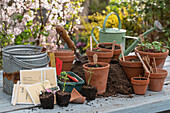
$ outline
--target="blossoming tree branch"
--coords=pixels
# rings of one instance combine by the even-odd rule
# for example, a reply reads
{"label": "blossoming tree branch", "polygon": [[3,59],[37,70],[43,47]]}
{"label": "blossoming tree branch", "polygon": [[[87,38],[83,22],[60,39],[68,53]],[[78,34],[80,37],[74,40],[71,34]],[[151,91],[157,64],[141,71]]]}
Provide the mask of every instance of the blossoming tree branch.
{"label": "blossoming tree branch", "polygon": [[[49,49],[55,49],[59,46],[55,43],[59,40],[59,37],[56,32],[55,27],[56,25],[60,25],[64,27],[71,36],[77,28],[75,26],[76,24],[80,24],[80,20],[79,13],[82,12],[83,8],[82,6],[83,0],[72,1],[70,0],[0,0],[0,34],[1,48],[4,46],[11,44],[31,44],[35,45],[48,46]],[[64,46],[60,46],[61,48]]]}

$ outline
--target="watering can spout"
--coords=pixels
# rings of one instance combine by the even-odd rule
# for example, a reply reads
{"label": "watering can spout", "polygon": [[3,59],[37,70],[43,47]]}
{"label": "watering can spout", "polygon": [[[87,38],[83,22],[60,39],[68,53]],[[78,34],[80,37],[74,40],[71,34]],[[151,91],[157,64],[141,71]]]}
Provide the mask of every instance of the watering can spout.
{"label": "watering can spout", "polygon": [[[162,30],[162,25],[158,22],[160,21],[155,21],[154,23],[154,27],[143,33],[143,36],[147,36],[146,35],[151,33],[151,32],[155,30],[159,32],[163,31]],[[134,41],[127,49],[124,53],[125,56],[129,54],[137,45],[140,41],[140,37],[138,37],[137,40]],[[121,57],[121,56],[120,55],[120,57]]]}

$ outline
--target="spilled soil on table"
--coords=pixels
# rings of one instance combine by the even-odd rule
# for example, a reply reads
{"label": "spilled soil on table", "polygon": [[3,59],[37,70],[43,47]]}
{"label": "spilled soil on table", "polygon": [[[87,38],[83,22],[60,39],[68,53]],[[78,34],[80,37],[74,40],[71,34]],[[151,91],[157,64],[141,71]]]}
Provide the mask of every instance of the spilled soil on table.
{"label": "spilled soil on table", "polygon": [[[108,77],[107,88],[105,93],[99,96],[107,97],[110,96],[115,96],[116,94],[120,94],[129,95],[133,93],[133,89],[131,84],[128,80],[124,72],[119,64],[118,60],[112,60],[110,63],[109,75]],[[72,68],[71,71],[72,71],[82,78],[83,79],[85,80],[85,74],[84,76],[83,66],[81,65],[85,64],[80,62],[75,62],[75,63]]]}

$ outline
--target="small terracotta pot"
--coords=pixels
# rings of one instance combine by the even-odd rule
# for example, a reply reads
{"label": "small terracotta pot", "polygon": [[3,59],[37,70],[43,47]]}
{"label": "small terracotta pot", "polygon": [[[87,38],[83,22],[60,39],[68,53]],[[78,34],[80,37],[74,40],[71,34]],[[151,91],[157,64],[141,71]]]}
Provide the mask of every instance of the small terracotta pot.
{"label": "small terracotta pot", "polygon": [[[87,49],[86,53],[88,58],[90,62],[93,62],[93,55],[96,54],[97,54],[98,58],[97,62],[98,61],[99,62],[103,62],[110,63],[111,57],[113,56],[113,52],[111,50],[99,50],[102,51],[103,52],[90,51],[90,49]],[[92,49],[94,50],[98,50],[100,49],[97,48]]]}
{"label": "small terracotta pot", "polygon": [[72,67],[73,63],[74,59],[75,61],[75,56],[56,56],[56,58],[60,58],[58,59],[62,60],[62,71],[70,71]]}
{"label": "small terracotta pot", "polygon": [[[149,83],[149,78],[145,77],[132,77],[131,80],[132,85],[133,83],[133,87],[135,94],[140,95],[144,95],[146,92],[147,87]],[[142,79],[144,80],[139,80]]]}
{"label": "small terracotta pot", "polygon": [[83,104],[85,101],[86,97],[83,97],[74,87],[71,93],[71,95],[70,102],[75,103],[79,103]]}
{"label": "small terracotta pot", "polygon": [[139,61],[137,61],[133,62],[128,60],[133,59],[138,59],[138,57],[134,55],[132,56],[125,56],[125,60],[124,62],[122,56],[119,60],[119,62],[123,69],[126,74],[126,75],[130,81],[132,77],[138,77],[139,75],[143,75],[144,73],[144,71],[142,63]]}
{"label": "small terracotta pot", "polygon": [[[114,53],[113,52],[113,57],[114,59],[118,59],[121,52],[121,50],[122,49],[117,49],[113,51]],[[112,45],[114,43],[108,43],[104,42],[106,43],[101,43],[97,44],[97,48],[100,48],[102,50],[110,50],[112,49],[108,49],[100,47],[100,45],[104,44],[105,45]],[[115,46],[118,46],[120,48],[120,45],[119,44],[115,44]]]}
{"label": "small terracotta pot", "polygon": [[[157,91],[162,91],[163,85],[164,85],[164,81],[168,73],[166,70],[162,69],[157,69],[158,73],[150,73],[150,75],[149,79],[150,77],[149,87],[148,85],[149,89],[149,90],[159,92]],[[145,76],[148,76],[149,74],[149,73],[145,72]]]}
{"label": "small terracotta pot", "polygon": [[91,71],[92,76],[90,81],[90,85],[97,88],[97,94],[101,94],[105,92],[106,90],[107,81],[108,77],[109,69],[110,65],[108,63],[102,62],[97,62],[98,65],[106,66],[104,67],[100,67],[96,68],[92,67],[88,67],[89,64],[94,65],[94,62],[89,62],[91,63],[87,63],[83,65],[83,67],[85,70],[84,69],[85,74],[86,82],[87,83],[90,76],[90,73],[87,71]]}
{"label": "small terracotta pot", "polygon": [[155,58],[157,68],[163,68],[165,61],[165,60],[169,53],[169,51],[170,50],[166,49],[166,52],[162,53],[157,53],[145,52],[141,51],[140,46],[139,46],[135,48],[135,52],[137,52],[142,56],[140,57],[145,56],[147,56],[148,55],[150,59],[151,64],[152,66],[153,58],[154,56]]}

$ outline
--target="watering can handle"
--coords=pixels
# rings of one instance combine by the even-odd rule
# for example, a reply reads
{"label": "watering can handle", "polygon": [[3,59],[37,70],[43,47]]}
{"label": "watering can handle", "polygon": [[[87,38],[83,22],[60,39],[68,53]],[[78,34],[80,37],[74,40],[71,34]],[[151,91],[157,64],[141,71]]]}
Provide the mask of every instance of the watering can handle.
{"label": "watering can handle", "polygon": [[92,37],[96,43],[97,45],[98,43],[98,42],[95,37],[93,33],[94,29],[97,28],[99,29],[99,32],[101,28],[99,26],[95,26],[92,30],[91,33]]}
{"label": "watering can handle", "polygon": [[117,17],[119,22],[118,29],[121,29],[121,22],[120,18],[118,14],[114,12],[112,12],[108,14],[105,19],[103,25],[103,32],[105,32],[105,26],[108,18],[111,14],[115,14]]}

